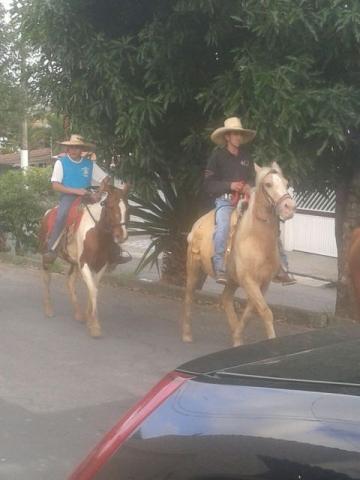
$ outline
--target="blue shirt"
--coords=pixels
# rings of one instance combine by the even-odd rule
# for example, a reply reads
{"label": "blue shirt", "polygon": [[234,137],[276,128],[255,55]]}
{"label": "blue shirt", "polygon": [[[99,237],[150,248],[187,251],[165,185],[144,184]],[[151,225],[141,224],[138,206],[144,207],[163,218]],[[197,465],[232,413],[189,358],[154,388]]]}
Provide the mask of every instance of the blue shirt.
{"label": "blue shirt", "polygon": [[63,179],[62,183],[65,187],[76,188],[86,188],[91,185],[93,169],[93,162],[89,159],[85,158],[81,158],[79,162],[72,160],[67,156],[59,157],[63,168]]}

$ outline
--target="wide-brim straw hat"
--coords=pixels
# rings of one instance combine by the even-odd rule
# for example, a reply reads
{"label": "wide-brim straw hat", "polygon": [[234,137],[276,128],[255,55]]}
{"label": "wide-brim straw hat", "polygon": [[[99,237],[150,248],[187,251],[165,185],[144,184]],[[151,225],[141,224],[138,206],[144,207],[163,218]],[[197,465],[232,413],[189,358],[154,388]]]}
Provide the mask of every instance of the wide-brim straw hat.
{"label": "wide-brim straw hat", "polygon": [[58,142],[57,143],[64,146],[72,146],[83,147],[89,149],[95,148],[95,145],[90,143],[86,142],[82,136],[77,134],[72,134],[69,140]]}
{"label": "wide-brim straw hat", "polygon": [[226,143],[225,137],[224,137],[226,133],[235,132],[241,132],[241,140],[242,138],[241,144],[245,144],[252,141],[256,135],[256,130],[244,129],[242,125],[240,118],[236,117],[230,117],[224,121],[224,126],[216,129],[211,135],[210,137],[213,142],[218,145],[225,145]]}

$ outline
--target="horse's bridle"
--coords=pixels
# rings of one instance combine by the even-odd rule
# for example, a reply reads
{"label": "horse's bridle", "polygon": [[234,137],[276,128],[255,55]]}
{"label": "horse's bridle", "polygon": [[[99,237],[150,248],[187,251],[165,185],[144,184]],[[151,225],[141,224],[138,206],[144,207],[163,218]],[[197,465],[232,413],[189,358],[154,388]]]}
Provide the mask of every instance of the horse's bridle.
{"label": "horse's bridle", "polygon": [[[291,195],[287,192],[283,195],[275,202],[274,200],[269,194],[266,190],[263,183],[262,184],[262,191],[266,200],[270,206],[275,212],[277,208],[280,205],[283,200],[292,198]],[[266,176],[270,174],[270,173],[275,174],[279,174],[279,172],[275,170],[270,170]]]}
{"label": "horse's bridle", "polygon": [[[108,232],[112,232],[112,230],[118,226],[125,226],[129,223],[128,222],[127,220],[123,221],[118,223],[112,224],[107,228],[104,228],[104,231]],[[98,225],[99,221],[95,219],[89,208],[87,204],[85,204],[85,206],[90,216],[94,222],[96,226]],[[105,199],[100,202],[101,207],[105,207],[106,209],[106,200],[108,199]]]}

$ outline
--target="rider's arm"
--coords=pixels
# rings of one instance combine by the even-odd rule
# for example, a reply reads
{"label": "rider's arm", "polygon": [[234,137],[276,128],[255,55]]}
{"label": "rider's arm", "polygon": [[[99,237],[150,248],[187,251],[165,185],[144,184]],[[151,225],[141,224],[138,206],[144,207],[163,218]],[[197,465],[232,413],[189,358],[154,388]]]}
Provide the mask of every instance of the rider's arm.
{"label": "rider's arm", "polygon": [[53,190],[61,193],[72,194],[82,196],[88,192],[84,189],[80,188],[79,189],[75,188],[66,187],[62,184],[63,178],[63,169],[61,161],[57,160],[55,163],[51,179],[52,185]]}
{"label": "rider's arm", "polygon": [[215,196],[219,196],[225,193],[229,193],[231,189],[230,188],[231,182],[222,180],[223,179],[219,178],[217,162],[217,151],[214,151],[208,160],[205,172],[204,187],[205,191],[209,194]]}
{"label": "rider's arm", "polygon": [[62,193],[74,195],[83,196],[89,193],[87,190],[82,188],[76,188],[66,187],[61,183],[52,181],[52,186],[53,190]]}
{"label": "rider's arm", "polygon": [[[92,185],[96,186],[100,185],[103,179],[109,176],[109,174],[104,171],[95,161],[93,166],[92,181]],[[124,183],[123,181],[118,179],[114,179],[114,185],[115,187],[120,189],[124,187]]]}

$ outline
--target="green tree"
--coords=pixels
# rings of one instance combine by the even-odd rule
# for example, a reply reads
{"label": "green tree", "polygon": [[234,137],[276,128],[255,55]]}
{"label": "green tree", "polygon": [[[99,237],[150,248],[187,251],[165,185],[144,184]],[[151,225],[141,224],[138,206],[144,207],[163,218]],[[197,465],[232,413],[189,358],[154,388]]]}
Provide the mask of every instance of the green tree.
{"label": "green tree", "polygon": [[0,220],[1,230],[12,235],[15,241],[17,253],[27,250],[36,250],[37,248],[39,225],[40,220],[45,211],[54,203],[54,197],[51,193],[50,188],[50,172],[49,168],[30,168],[25,175],[21,170],[12,170],[0,175]]}
{"label": "green tree", "polygon": [[15,40],[15,35],[9,23],[5,21],[5,17],[6,11],[0,3],[0,96],[1,100],[0,111],[0,151],[14,151],[14,141],[18,136],[19,128],[23,107],[23,98],[18,79],[18,71],[17,67],[18,63],[16,52],[14,48]]}
{"label": "green tree", "polygon": [[64,118],[52,112],[46,111],[43,107],[37,111],[32,112],[29,123],[29,146],[30,150],[40,148],[50,147],[54,150],[60,150],[57,146],[56,142],[64,140],[65,136],[64,129]]}
{"label": "green tree", "polygon": [[[221,123],[225,115],[240,114],[245,125],[259,132],[251,154],[261,163],[277,158],[298,187],[335,188],[337,193],[336,235],[339,249],[339,278],[343,277],[345,244],[351,227],[357,223],[360,209],[358,196],[359,184],[357,170],[360,94],[359,84],[360,4],[357,0],[300,0],[296,2],[285,0],[177,0],[109,0],[100,3],[89,0],[21,0],[15,12],[27,39],[38,49],[41,60],[34,74],[34,87],[60,112],[71,115],[73,125],[103,142],[104,147],[123,155],[121,170],[141,187],[146,185],[149,172],[165,165],[170,175],[179,178],[191,169],[195,177],[199,175],[209,147],[206,139],[210,130]],[[340,314],[347,314],[346,288],[340,282],[337,309]]]}

